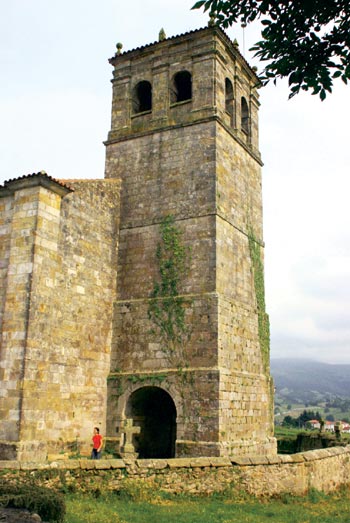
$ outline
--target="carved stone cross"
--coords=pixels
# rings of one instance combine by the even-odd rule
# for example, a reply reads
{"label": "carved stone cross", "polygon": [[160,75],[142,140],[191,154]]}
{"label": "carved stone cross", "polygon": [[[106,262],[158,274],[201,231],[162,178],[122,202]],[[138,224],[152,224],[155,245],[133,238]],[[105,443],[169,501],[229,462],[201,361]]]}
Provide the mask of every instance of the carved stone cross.
{"label": "carved stone cross", "polygon": [[121,433],[126,435],[125,436],[124,444],[121,448],[121,451],[125,454],[134,454],[135,452],[135,448],[132,442],[134,433],[135,434],[139,434],[141,430],[141,427],[139,427],[133,426],[133,419],[128,418],[130,419],[125,419],[124,424],[121,430]]}

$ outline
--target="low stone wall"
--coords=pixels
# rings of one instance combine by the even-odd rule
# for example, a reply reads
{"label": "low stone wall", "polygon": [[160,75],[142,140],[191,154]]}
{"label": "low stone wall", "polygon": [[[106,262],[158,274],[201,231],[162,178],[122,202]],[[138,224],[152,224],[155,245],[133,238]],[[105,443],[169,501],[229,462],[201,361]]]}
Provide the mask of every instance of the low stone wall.
{"label": "low stone wall", "polygon": [[264,457],[224,458],[216,457],[138,460],[104,459],[94,461],[86,459],[74,460],[59,460],[49,463],[38,463],[11,461],[0,461],[0,469],[3,477],[9,480],[29,476],[41,484],[66,490],[80,490],[84,491],[103,490],[120,490],[142,479],[142,488],[155,488],[174,493],[209,494],[226,490],[231,487],[259,496],[269,496],[287,492],[296,495],[302,495],[312,488],[328,492],[350,483],[350,445],[343,447],[337,447],[312,451],[291,455],[277,455],[271,458]]}

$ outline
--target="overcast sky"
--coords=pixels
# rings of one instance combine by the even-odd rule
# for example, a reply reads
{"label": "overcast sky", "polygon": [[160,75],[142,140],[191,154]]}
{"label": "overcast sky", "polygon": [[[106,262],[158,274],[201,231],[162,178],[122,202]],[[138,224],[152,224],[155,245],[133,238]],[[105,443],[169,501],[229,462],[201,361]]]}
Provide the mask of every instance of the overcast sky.
{"label": "overcast sky", "polygon": [[[350,120],[350,88],[339,84],[324,103],[304,92],[288,102],[288,91],[283,83],[261,89],[260,132],[260,147],[263,159],[264,224],[266,248],[265,265],[267,305],[271,323],[271,357],[298,357],[334,363],[350,363],[350,213],[348,201],[350,194],[350,148],[348,127]],[[198,11],[189,11],[195,0],[132,0],[128,2],[117,0],[10,0],[2,2],[0,24],[0,182],[42,170],[56,178],[103,178],[104,166],[104,140],[110,127],[112,69],[107,60],[115,53],[116,42],[122,42],[124,51],[156,41],[161,27],[169,37],[206,26],[207,16]],[[252,65],[260,65],[252,60],[247,50],[259,35],[258,28],[248,27],[243,38],[243,29],[238,26],[227,31],[230,38],[239,40],[241,51]]]}

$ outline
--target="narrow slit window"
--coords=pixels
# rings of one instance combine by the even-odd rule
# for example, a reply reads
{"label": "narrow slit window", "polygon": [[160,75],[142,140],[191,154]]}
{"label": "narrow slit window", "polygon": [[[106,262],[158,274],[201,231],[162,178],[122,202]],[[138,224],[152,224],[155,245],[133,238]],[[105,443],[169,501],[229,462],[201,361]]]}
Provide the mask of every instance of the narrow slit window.
{"label": "narrow slit window", "polygon": [[230,122],[232,126],[233,124],[234,105],[234,100],[233,87],[232,83],[227,77],[225,80],[225,108],[226,112],[230,115]]}
{"label": "narrow slit window", "polygon": [[241,130],[247,134],[249,133],[249,112],[248,105],[246,99],[242,96],[241,103]]}
{"label": "narrow slit window", "polygon": [[133,113],[135,114],[153,110],[152,109],[152,86],[150,82],[146,81],[140,81],[134,88],[132,101],[133,107]]}

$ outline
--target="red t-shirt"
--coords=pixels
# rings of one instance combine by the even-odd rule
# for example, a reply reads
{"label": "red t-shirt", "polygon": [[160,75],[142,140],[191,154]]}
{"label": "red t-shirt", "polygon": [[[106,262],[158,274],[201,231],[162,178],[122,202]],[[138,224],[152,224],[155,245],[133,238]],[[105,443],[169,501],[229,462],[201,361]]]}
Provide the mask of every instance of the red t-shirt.
{"label": "red t-shirt", "polygon": [[95,434],[92,439],[93,441],[93,448],[95,449],[99,449],[101,445],[102,437],[100,434]]}

